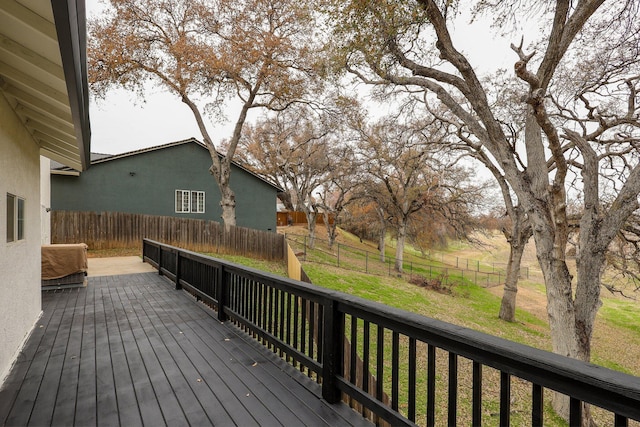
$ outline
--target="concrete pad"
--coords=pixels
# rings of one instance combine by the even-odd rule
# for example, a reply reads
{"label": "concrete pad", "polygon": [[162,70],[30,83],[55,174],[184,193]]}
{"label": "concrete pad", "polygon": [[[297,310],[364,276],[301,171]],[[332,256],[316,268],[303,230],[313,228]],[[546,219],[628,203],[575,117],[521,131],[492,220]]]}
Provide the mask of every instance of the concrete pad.
{"label": "concrete pad", "polygon": [[126,274],[150,272],[157,271],[150,264],[142,262],[141,256],[127,256],[125,257],[89,258],[88,259],[88,276],[106,276]]}

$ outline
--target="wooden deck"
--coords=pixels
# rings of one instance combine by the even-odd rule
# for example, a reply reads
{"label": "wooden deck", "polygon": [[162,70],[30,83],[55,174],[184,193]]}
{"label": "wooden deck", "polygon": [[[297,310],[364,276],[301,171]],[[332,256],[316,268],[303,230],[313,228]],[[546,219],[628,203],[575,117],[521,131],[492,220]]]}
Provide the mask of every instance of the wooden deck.
{"label": "wooden deck", "polygon": [[243,426],[304,426],[371,425],[344,404],[331,405],[320,399],[318,386],[233,326],[216,320],[214,313],[156,273],[143,273],[105,277],[90,277],[86,288],[42,292],[43,314],[0,392],[0,425],[18,426],[35,425],[78,425],[133,426],[137,425],[216,426],[238,425]]}

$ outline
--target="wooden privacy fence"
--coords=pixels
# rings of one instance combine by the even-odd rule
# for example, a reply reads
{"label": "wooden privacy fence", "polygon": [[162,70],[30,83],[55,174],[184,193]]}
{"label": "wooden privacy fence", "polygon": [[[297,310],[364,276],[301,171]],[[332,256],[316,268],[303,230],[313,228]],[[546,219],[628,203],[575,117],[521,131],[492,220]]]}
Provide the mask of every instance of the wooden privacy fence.
{"label": "wooden privacy fence", "polygon": [[[298,224],[307,224],[307,220],[306,216],[304,212],[296,211],[289,212],[277,212],[277,226],[282,226]],[[316,216],[316,224],[324,224],[324,217],[321,213]],[[329,220],[331,225],[334,221],[334,215],[329,213]]]}
{"label": "wooden privacy fence", "polygon": [[285,256],[285,240],[283,235],[275,233],[241,227],[230,227],[230,231],[225,231],[224,225],[215,221],[115,212],[51,211],[51,243],[86,243],[90,249],[106,249],[139,246],[144,237],[201,252],[243,255],[250,255],[269,260],[283,260]]}

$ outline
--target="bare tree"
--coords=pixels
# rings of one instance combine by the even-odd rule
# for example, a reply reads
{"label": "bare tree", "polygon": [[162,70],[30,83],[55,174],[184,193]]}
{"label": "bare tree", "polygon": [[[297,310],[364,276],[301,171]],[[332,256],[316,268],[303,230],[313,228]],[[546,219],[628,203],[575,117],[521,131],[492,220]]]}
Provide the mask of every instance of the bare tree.
{"label": "bare tree", "polygon": [[306,125],[304,115],[299,114],[297,109],[289,109],[272,115],[259,118],[255,123],[246,125],[243,131],[236,157],[238,162],[263,178],[284,190],[278,197],[288,211],[301,211],[300,204],[304,202],[298,198],[299,192],[294,189],[286,171],[291,169],[290,163],[298,161],[297,145],[302,142],[297,140],[299,133]]}
{"label": "bare tree", "polygon": [[[389,85],[426,91],[460,120],[479,150],[489,156],[515,196],[533,231],[537,257],[545,279],[553,351],[557,353],[589,361],[595,316],[600,306],[600,286],[607,248],[637,208],[640,189],[640,167],[634,159],[639,141],[637,63],[630,61],[619,67],[610,67],[613,52],[633,51],[638,42],[637,1],[618,2],[599,0],[568,1],[562,0],[543,5],[534,11],[536,18],[549,22],[548,30],[540,33],[540,42],[530,50],[521,42],[511,45],[516,55],[514,70],[521,83],[521,98],[525,104],[523,156],[515,149],[495,111],[495,100],[467,58],[455,45],[451,23],[457,3],[420,0],[401,2],[344,2],[335,18],[341,42],[340,62],[363,81],[378,86]],[[552,84],[555,78],[560,78],[559,67],[565,65],[573,77],[586,66],[581,54],[586,50],[600,56],[606,77],[582,95],[575,93],[575,108],[567,108],[558,100],[561,86]],[[578,180],[584,195],[578,230],[577,278],[571,277],[565,255],[571,223],[566,211],[569,187]],[[525,18],[521,2],[480,2],[485,11],[499,17]],[[602,201],[603,166],[615,156],[617,174],[608,205]],[[554,399],[555,407],[564,417],[567,413],[567,399]],[[556,110],[563,111],[572,121],[557,120]]]}
{"label": "bare tree", "polygon": [[248,128],[243,141],[245,162],[258,174],[280,183],[289,194],[285,197],[290,200],[294,210],[305,212],[310,238],[309,243],[312,247],[315,242],[316,219],[320,213],[317,194],[324,184],[329,182],[329,178],[332,168],[332,150],[339,145],[338,128],[331,111],[316,111],[303,103],[287,110],[263,117],[256,125]]}
{"label": "bare tree", "polygon": [[[349,191],[356,185],[358,174],[352,151],[347,142],[349,130],[347,124],[363,120],[359,102],[355,98],[343,96],[338,91],[327,91],[317,95],[315,101],[305,104],[300,103],[286,110],[265,115],[253,125],[247,126],[240,141],[239,161],[252,170],[285,190],[279,197],[289,210],[304,212],[307,218],[312,244],[315,236],[315,223],[318,214],[327,215],[331,213],[337,218],[351,198]],[[326,222],[331,245],[336,234],[336,222]]]}
{"label": "bare tree", "polygon": [[[313,16],[306,1],[276,0],[164,0],[111,0],[109,12],[89,23],[89,76],[91,87],[98,96],[102,96],[112,87],[124,87],[143,95],[150,82],[174,94],[192,111],[212,160],[211,172],[221,192],[222,221],[227,225],[235,225],[235,195],[230,186],[230,168],[241,132],[250,109],[261,108],[280,110],[303,97],[311,83],[314,42],[318,39],[309,36],[313,29]],[[219,153],[205,121],[205,112],[212,112],[220,118],[228,100],[240,103],[240,111],[236,118],[233,133],[223,155]]]}
{"label": "bare tree", "polygon": [[361,195],[361,189],[364,184],[361,169],[362,167],[356,158],[353,148],[345,144],[333,148],[331,154],[331,161],[332,167],[325,182],[316,194],[318,195],[318,205],[322,210],[325,225],[327,230],[328,242],[328,247],[332,247],[337,237],[337,227],[347,206],[357,200]]}
{"label": "bare tree", "polygon": [[[470,198],[465,197],[469,189],[462,178],[462,169],[455,167],[456,158],[451,159],[439,151],[444,140],[449,136],[447,128],[432,118],[428,121],[409,124],[403,123],[396,117],[388,117],[362,129],[362,139],[359,145],[359,156],[371,183],[366,186],[367,196],[375,202],[381,214],[380,219],[391,226],[397,239],[395,267],[396,271],[403,272],[404,247],[407,239],[417,240],[420,230],[435,226],[438,221],[461,235],[467,235],[464,221],[458,221],[469,205]],[[416,219],[420,214],[430,216],[429,225]]]}

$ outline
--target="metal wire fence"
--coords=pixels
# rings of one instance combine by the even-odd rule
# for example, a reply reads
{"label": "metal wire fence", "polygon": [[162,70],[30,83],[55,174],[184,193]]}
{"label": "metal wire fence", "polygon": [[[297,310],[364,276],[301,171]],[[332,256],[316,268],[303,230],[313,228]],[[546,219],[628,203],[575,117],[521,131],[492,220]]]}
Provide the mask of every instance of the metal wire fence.
{"label": "metal wire fence", "polygon": [[[382,257],[380,253],[335,242],[331,247],[327,240],[316,238],[311,242],[309,236],[286,233],[285,237],[289,244],[300,258],[304,261],[328,265],[369,274],[394,276],[399,274],[395,269],[396,258],[388,255]],[[490,287],[503,285],[506,277],[506,264],[496,263],[486,263],[476,260],[438,254],[435,258],[424,258],[417,260],[412,256],[403,261],[403,273],[410,276],[417,275],[424,277],[429,280],[437,279],[445,285],[457,283],[471,282],[479,286]],[[528,268],[522,268],[521,275],[528,278]]]}

